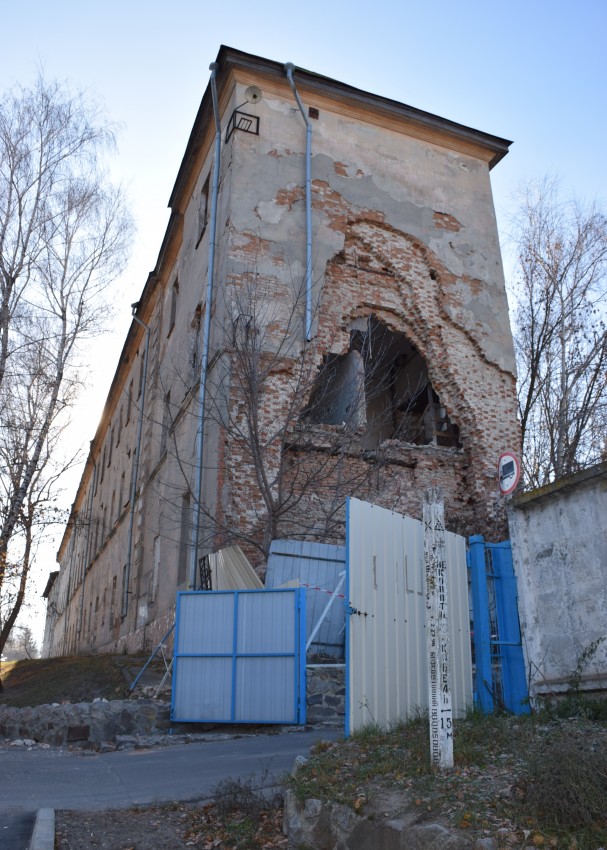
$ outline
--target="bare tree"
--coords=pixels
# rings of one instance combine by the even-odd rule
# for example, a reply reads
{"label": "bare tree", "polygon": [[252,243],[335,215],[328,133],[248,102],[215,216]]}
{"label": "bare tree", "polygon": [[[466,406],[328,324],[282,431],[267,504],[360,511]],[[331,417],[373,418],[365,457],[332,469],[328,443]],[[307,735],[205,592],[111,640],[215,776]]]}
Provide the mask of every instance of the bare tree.
{"label": "bare tree", "polygon": [[7,661],[22,659],[36,659],[39,655],[39,649],[32,632],[28,626],[24,626],[14,629],[13,633],[5,645],[4,650],[5,657]]}
{"label": "bare tree", "polygon": [[[102,295],[123,269],[133,229],[121,191],[110,184],[103,169],[103,154],[113,146],[113,132],[101,113],[81,95],[72,95],[66,87],[39,79],[31,89],[19,88],[6,94],[0,102],[0,426],[0,601],[4,595],[4,615],[0,637],[0,652],[22,605],[31,563],[32,535],[52,495],[62,463],[54,465],[59,436],[82,379],[79,369],[83,340],[102,331],[109,301]],[[7,607],[5,600],[11,586],[15,601]]]}
{"label": "bare tree", "polygon": [[[342,539],[344,534],[344,506],[347,495],[382,501],[397,493],[400,468],[396,465],[396,444],[431,442],[426,430],[433,410],[442,410],[443,445],[457,445],[457,433],[431,388],[423,360],[403,335],[391,331],[370,312],[351,332],[348,351],[319,352],[317,343],[302,340],[301,297],[270,299],[258,274],[243,275],[229,291],[218,334],[221,341],[209,375],[206,422],[216,428],[226,457],[225,474],[235,510],[248,518],[245,523],[203,504],[202,546],[208,550],[236,541],[265,559],[275,537]],[[186,482],[192,479],[191,467],[180,449],[178,433],[172,445]]]}
{"label": "bare tree", "polygon": [[607,431],[607,337],[605,324],[607,312],[607,216],[594,204],[585,206],[573,201],[561,202],[555,179],[546,178],[543,182],[527,186],[515,223],[515,242],[517,250],[517,270],[513,288],[515,345],[519,377],[518,399],[523,441],[523,470],[526,486],[540,486],[599,459],[604,450]]}

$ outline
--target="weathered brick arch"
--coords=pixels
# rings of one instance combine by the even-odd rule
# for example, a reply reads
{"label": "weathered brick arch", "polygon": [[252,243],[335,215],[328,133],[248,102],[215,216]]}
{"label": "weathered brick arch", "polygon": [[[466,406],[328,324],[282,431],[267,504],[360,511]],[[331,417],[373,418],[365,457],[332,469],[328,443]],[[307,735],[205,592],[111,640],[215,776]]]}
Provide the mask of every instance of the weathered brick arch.
{"label": "weathered brick arch", "polygon": [[461,443],[471,465],[466,485],[473,501],[494,502],[493,482],[497,458],[505,443],[518,444],[518,428],[514,412],[515,387],[514,376],[489,359],[484,346],[485,329],[471,322],[465,296],[474,297],[484,290],[482,281],[454,276],[426,245],[413,236],[376,221],[357,219],[347,225],[343,249],[327,263],[324,284],[318,311],[318,351],[346,352],[349,344],[349,329],[354,319],[372,315],[393,331],[404,334],[425,360],[430,380],[452,420],[459,426]]}
{"label": "weathered brick arch", "polygon": [[[324,350],[347,350],[349,342],[349,327],[355,319],[372,315],[393,331],[404,334],[426,361],[429,377],[449,413],[460,426],[463,441],[476,429],[475,407],[469,399],[462,370],[457,368],[457,353],[465,349],[468,359],[479,358],[476,347],[442,309],[441,302],[453,277],[424,244],[409,235],[373,222],[358,221],[349,228],[343,250],[327,264],[324,287],[319,312],[319,347]],[[454,352],[453,357],[445,352]]]}

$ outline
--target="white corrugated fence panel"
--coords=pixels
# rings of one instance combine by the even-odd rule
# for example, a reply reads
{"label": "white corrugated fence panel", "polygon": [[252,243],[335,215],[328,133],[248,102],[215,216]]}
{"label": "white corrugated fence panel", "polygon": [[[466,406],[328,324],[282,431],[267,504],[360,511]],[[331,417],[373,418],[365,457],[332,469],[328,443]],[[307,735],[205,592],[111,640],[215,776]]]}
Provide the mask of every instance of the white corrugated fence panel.
{"label": "white corrugated fence panel", "polygon": [[208,555],[208,560],[211,573],[211,590],[262,589],[263,585],[247,558],[238,545],[233,545]]}
{"label": "white corrugated fence panel", "polygon": [[[428,689],[425,626],[424,549],[422,522],[355,499],[348,499],[348,532],[347,548],[349,613],[347,654],[347,731],[352,732],[366,725],[376,723],[385,728],[428,708]],[[472,673],[470,651],[465,540],[448,533],[447,562],[453,679],[452,692],[456,716],[461,716],[472,702]]]}

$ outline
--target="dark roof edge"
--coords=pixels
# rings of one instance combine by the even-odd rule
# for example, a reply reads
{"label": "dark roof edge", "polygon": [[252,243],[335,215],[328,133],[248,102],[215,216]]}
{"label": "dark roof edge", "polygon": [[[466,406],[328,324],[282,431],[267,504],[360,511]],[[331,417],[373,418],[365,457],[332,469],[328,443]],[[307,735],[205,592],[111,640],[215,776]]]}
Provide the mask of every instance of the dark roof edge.
{"label": "dark roof edge", "polygon": [[607,461],[602,462],[543,486],[514,496],[512,500],[512,507],[522,509],[530,503],[540,501],[553,495],[567,492],[579,486],[584,483],[607,476]]}
{"label": "dark roof edge", "polygon": [[[512,141],[480,131],[391,99],[362,90],[326,76],[297,67],[295,71],[297,81],[306,87],[327,94],[348,98],[363,105],[379,107],[397,117],[409,120],[430,130],[440,131],[469,142],[486,148],[494,153],[488,165],[491,169],[507,154]],[[211,118],[212,105],[209,85],[207,85],[195,120],[169,201],[171,207],[175,204],[188,174],[188,168],[196,153],[201,142],[204,129]],[[219,50],[216,60],[219,66],[218,88],[221,88],[223,73],[231,67],[238,67],[286,78],[284,64],[222,45]]]}
{"label": "dark roof edge", "polygon": [[42,594],[42,598],[48,599],[53,586],[59,574],[59,571],[51,571],[49,575],[45,588]]}

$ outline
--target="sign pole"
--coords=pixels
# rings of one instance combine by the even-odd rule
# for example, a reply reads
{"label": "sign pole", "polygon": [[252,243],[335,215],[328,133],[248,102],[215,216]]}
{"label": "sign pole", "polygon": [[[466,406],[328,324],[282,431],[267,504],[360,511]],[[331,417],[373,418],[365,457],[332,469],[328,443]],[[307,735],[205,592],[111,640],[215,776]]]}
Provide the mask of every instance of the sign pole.
{"label": "sign pole", "polygon": [[431,488],[425,493],[423,508],[425,576],[426,588],[426,622],[429,687],[430,752],[432,765],[442,769],[453,767],[453,725],[451,691],[451,680],[447,586],[444,511],[442,493],[439,488]]}

